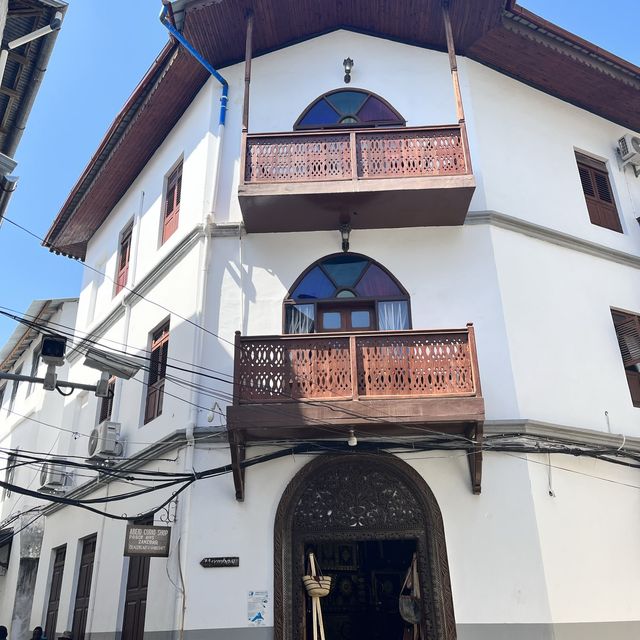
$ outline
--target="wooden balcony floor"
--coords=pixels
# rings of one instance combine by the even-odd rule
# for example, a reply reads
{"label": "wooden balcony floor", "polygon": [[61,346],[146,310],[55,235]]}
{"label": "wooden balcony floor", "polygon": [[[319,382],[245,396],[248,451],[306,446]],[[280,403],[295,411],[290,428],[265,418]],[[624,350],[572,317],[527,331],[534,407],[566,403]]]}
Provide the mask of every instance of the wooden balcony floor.
{"label": "wooden balcony floor", "polygon": [[302,131],[267,134],[247,134],[243,136],[241,178],[238,194],[246,228],[250,232],[307,231],[337,229],[344,216],[350,216],[352,228],[378,228],[456,225],[463,224],[475,187],[464,124],[433,127],[400,127],[389,129]]}
{"label": "wooden balcony floor", "polygon": [[259,183],[241,185],[238,194],[246,230],[253,233],[298,231],[337,230],[343,217],[349,215],[352,228],[359,229],[416,227],[423,226],[450,226],[463,225],[476,184],[473,175],[446,176],[372,179],[357,181],[329,181],[277,184]]}
{"label": "wooden balcony floor", "polygon": [[474,492],[480,491],[482,425],[484,420],[484,403],[480,388],[473,326],[469,325],[464,329],[433,331],[396,331],[244,337],[237,334],[234,374],[234,405],[227,407],[227,420],[237,498],[244,499],[244,471],[242,466],[246,444],[276,441],[347,440],[352,429],[359,439],[403,437],[428,440],[436,434],[464,436],[459,447],[468,450]]}

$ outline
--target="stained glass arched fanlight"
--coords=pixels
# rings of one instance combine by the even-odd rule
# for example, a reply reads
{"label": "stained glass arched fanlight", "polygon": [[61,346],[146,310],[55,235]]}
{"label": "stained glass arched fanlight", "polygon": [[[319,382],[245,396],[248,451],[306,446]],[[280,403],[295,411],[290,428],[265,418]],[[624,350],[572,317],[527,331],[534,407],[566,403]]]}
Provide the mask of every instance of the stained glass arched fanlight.
{"label": "stained glass arched fanlight", "polygon": [[346,252],[328,256],[311,265],[298,279],[291,289],[285,301],[284,333],[300,333],[354,331],[402,330],[411,328],[409,296],[400,283],[381,265],[364,255]]}
{"label": "stained glass arched fanlight", "polygon": [[312,102],[303,112],[294,125],[294,130],[305,129],[340,128],[387,126],[404,126],[406,121],[389,103],[379,96],[369,91],[348,88],[350,89],[338,89],[324,94]]}

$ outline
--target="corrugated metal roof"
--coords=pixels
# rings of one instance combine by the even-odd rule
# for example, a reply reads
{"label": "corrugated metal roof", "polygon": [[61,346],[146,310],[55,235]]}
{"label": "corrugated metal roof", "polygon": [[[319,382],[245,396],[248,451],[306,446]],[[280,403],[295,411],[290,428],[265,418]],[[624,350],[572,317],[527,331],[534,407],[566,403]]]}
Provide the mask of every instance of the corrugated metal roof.
{"label": "corrugated metal roof", "polygon": [[[22,133],[23,121],[30,111],[34,97],[33,92],[37,90],[37,77],[44,73],[51,51],[52,44],[57,36],[57,30],[49,34],[11,51],[8,58],[1,86],[4,91],[0,91],[0,151],[12,158]],[[67,3],[56,0],[10,0],[6,22],[2,38],[3,47],[9,42],[49,24],[54,18],[56,11],[66,13]]]}

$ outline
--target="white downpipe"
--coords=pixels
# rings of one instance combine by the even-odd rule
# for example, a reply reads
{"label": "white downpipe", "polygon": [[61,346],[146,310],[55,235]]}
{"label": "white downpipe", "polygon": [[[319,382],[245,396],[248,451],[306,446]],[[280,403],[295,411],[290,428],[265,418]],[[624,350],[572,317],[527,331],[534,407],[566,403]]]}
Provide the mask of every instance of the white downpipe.
{"label": "white downpipe", "polygon": [[[213,163],[210,203],[210,210],[206,198],[203,203],[203,210],[201,223],[203,235],[200,242],[199,264],[196,294],[196,324],[206,328],[206,298],[210,260],[210,236],[208,226],[216,211],[225,125],[219,123],[217,148],[213,157]],[[182,602],[176,599],[175,619],[176,627],[179,631],[179,639],[183,638],[186,613],[186,596],[188,545],[190,532],[191,506],[193,485],[184,492],[180,512],[180,533],[177,563],[182,590]],[[190,395],[191,408],[189,421],[186,428],[186,441],[184,471],[188,473],[193,471],[195,443],[194,433],[198,419],[198,405],[200,405],[200,395],[196,387],[199,382],[199,375],[195,367],[192,379],[194,386]],[[196,365],[200,364],[204,341],[204,334],[203,330],[195,329],[194,346],[191,361]],[[185,570],[180,566],[185,562]]]}
{"label": "white downpipe", "polygon": [[[136,271],[138,259],[138,255],[140,232],[140,221],[144,205],[145,192],[141,191],[139,208],[134,217],[132,232],[132,240],[130,252],[130,276],[127,283],[127,289],[134,289],[136,284]],[[125,310],[123,326],[123,335],[122,339],[125,353],[128,353],[129,347],[128,339],[129,338],[132,308],[132,302],[126,302],[127,296],[125,295],[121,303]],[[125,381],[121,379],[117,379],[117,387],[115,391],[112,414],[114,422],[119,422],[120,410],[123,386]]]}

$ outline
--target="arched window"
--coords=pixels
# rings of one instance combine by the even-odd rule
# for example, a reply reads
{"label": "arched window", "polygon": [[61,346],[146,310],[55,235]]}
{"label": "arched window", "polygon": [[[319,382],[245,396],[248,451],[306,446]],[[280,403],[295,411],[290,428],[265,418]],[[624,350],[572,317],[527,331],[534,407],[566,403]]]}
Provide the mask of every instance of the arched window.
{"label": "arched window", "polygon": [[291,289],[285,301],[284,332],[289,334],[323,332],[404,330],[411,328],[409,297],[402,285],[382,266],[364,255],[345,252],[328,256],[311,265],[298,279]]}
{"label": "arched window", "polygon": [[305,129],[340,128],[388,126],[404,126],[406,121],[389,103],[379,96],[371,92],[359,89],[337,89],[324,94],[312,102],[303,112],[294,125],[294,130]]}

